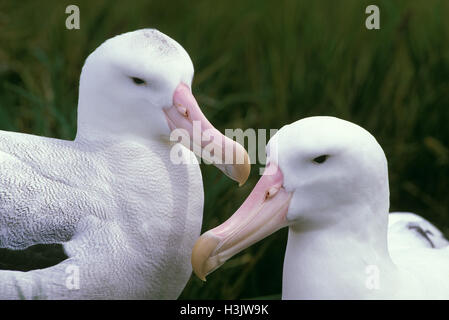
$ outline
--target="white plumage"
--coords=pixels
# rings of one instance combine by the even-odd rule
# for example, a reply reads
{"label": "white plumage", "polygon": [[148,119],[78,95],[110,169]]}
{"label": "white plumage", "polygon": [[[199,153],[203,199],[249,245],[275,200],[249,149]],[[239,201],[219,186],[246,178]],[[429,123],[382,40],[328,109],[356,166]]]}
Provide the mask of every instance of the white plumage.
{"label": "white plumage", "polygon": [[411,248],[433,248],[437,249],[449,246],[449,241],[444,236],[441,231],[428,221],[417,214],[406,212],[395,212],[389,214],[388,226],[388,242],[389,250],[394,252],[399,250]]}
{"label": "white plumage", "polygon": [[383,150],[372,135],[362,128],[352,123],[332,117],[313,117],[303,119],[283,127],[270,141],[267,147],[267,159],[270,164],[250,195],[234,215],[221,225],[203,234],[195,245],[192,259],[195,272],[201,278],[216,269],[234,254],[282,227],[289,226],[288,241],[284,261],[282,299],[449,299],[449,243],[437,228],[421,217],[408,213],[389,213],[388,165]]}
{"label": "white plumage", "polygon": [[[186,51],[172,39],[152,28],[123,34],[106,41],[88,57],[81,73],[78,112],[78,131],[75,141],[66,141],[11,132],[0,132],[0,248],[22,249],[37,243],[63,243],[68,259],[53,267],[28,272],[0,271],[0,299],[33,298],[62,299],[106,299],[177,298],[191,275],[190,257],[191,249],[200,232],[203,207],[203,189],[200,169],[190,151],[181,145],[176,156],[187,159],[183,164],[174,164],[170,159],[170,151],[173,144],[169,139],[172,126],[180,121],[188,127],[192,119],[175,108],[183,108],[207,123],[190,92],[193,70],[193,65]],[[232,168],[227,168],[227,175],[233,176]]]}
{"label": "white plumage", "polygon": [[[284,266],[283,299],[312,298],[357,299],[449,299],[449,246],[440,249],[429,247],[423,239],[411,240],[416,230],[399,228],[403,224],[409,225],[414,219],[417,226],[426,230],[430,229],[440,238],[441,233],[427,221],[415,215],[401,216],[397,213],[389,215],[389,191],[387,162],[383,150],[372,135],[359,126],[339,119],[327,117],[305,118],[288,126],[280,133],[279,148],[280,167],[286,177],[286,183],[294,193],[289,213],[292,219]],[[303,154],[304,150],[320,154],[329,154],[329,159],[324,164],[307,169],[282,159],[282,153],[288,148],[295,155]],[[301,225],[301,220],[309,220],[322,225],[315,228]],[[311,181],[299,187],[300,178],[308,174]],[[305,194],[311,196],[305,205],[300,203]],[[321,201],[318,206],[317,199],[311,193],[319,194]],[[292,142],[299,135],[303,137],[299,143]],[[307,146],[302,143],[303,139],[308,139]]]}
{"label": "white plumage", "polygon": [[[0,297],[4,299],[18,298],[79,299],[122,298],[177,298],[191,274],[189,258],[191,248],[200,231],[202,215],[203,197],[201,174],[198,166],[188,165],[184,166],[172,165],[168,158],[168,148],[162,143],[151,142],[141,143],[113,138],[87,142],[82,140],[70,142],[14,133],[2,132],[0,136],[1,159],[0,168],[0,241],[1,247],[20,249],[39,243],[64,243],[64,248],[69,259],[53,267],[27,272],[0,271]],[[79,289],[68,290],[66,283],[75,275],[73,267],[79,268]]]}

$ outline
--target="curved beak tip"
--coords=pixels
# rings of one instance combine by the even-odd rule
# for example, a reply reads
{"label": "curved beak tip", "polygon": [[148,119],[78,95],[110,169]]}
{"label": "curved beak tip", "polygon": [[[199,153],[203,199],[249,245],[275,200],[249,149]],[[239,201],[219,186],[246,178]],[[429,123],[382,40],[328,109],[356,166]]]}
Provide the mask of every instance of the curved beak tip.
{"label": "curved beak tip", "polygon": [[246,182],[247,181],[250,174],[250,164],[244,164],[242,169],[241,178],[239,182],[239,187],[243,186]]}
{"label": "curved beak tip", "polygon": [[234,181],[238,182],[239,186],[240,187],[244,185],[248,179],[250,174],[251,168],[250,160],[248,154],[244,151],[243,163],[237,163],[220,165],[220,164],[216,165],[218,168]]}
{"label": "curved beak tip", "polygon": [[208,232],[205,232],[196,242],[192,250],[191,262],[193,270],[196,276],[203,281],[206,281],[206,276],[212,268],[211,267],[208,262],[208,260],[220,241],[218,238],[212,235]]}

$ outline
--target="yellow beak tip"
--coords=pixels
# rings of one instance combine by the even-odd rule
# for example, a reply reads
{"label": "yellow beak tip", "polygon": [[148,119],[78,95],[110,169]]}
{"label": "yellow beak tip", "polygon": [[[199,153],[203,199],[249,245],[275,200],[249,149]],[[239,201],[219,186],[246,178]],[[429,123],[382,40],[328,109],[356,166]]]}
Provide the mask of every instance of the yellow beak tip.
{"label": "yellow beak tip", "polygon": [[206,281],[206,276],[213,266],[208,265],[208,259],[210,258],[211,254],[217,246],[220,240],[209,232],[205,232],[196,242],[192,250],[191,261],[192,267],[195,274],[201,281]]}

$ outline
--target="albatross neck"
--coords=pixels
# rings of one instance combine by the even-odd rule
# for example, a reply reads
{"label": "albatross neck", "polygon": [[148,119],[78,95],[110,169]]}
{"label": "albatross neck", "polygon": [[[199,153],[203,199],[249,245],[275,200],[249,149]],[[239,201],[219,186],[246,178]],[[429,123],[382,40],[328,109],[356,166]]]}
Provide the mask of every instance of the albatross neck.
{"label": "albatross neck", "polygon": [[[343,210],[351,210],[354,214],[344,221],[327,225],[303,225],[299,224],[290,226],[284,264],[283,299],[373,299],[383,297],[395,287],[394,276],[397,270],[389,255],[387,241],[388,213],[379,213],[370,212],[369,208],[362,206],[355,206]],[[336,214],[345,218],[345,214]]]}

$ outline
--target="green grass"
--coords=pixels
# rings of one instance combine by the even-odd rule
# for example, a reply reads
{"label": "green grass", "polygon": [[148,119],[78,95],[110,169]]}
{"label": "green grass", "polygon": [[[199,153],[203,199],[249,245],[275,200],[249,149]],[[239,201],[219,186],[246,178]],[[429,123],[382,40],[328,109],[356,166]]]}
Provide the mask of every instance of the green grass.
{"label": "green grass", "polygon": [[[449,25],[449,2],[444,0],[418,1],[397,0],[393,1],[211,1],[200,0],[166,4],[161,1],[57,1],[0,1],[0,129],[18,131],[67,139],[74,139],[79,75],[85,57],[102,42],[113,35],[144,27],[156,27],[182,44],[192,57],[196,70],[193,90],[204,112],[215,126],[222,130],[226,128],[276,128],[304,117],[314,115],[332,115],[357,123],[373,133],[383,147],[389,160],[391,196],[391,209],[418,212],[449,234]],[[205,284],[193,277],[180,297],[189,299],[279,297],[286,236],[285,230],[273,235],[240,254],[209,277]],[[244,187],[238,188],[215,168],[202,165],[205,190],[204,231],[219,224],[238,208],[257,180],[258,165],[253,166],[251,178]],[[65,29],[65,6],[77,3],[81,12],[81,29],[73,32]],[[367,4],[377,4],[381,11],[381,30],[371,31],[364,28]]]}

